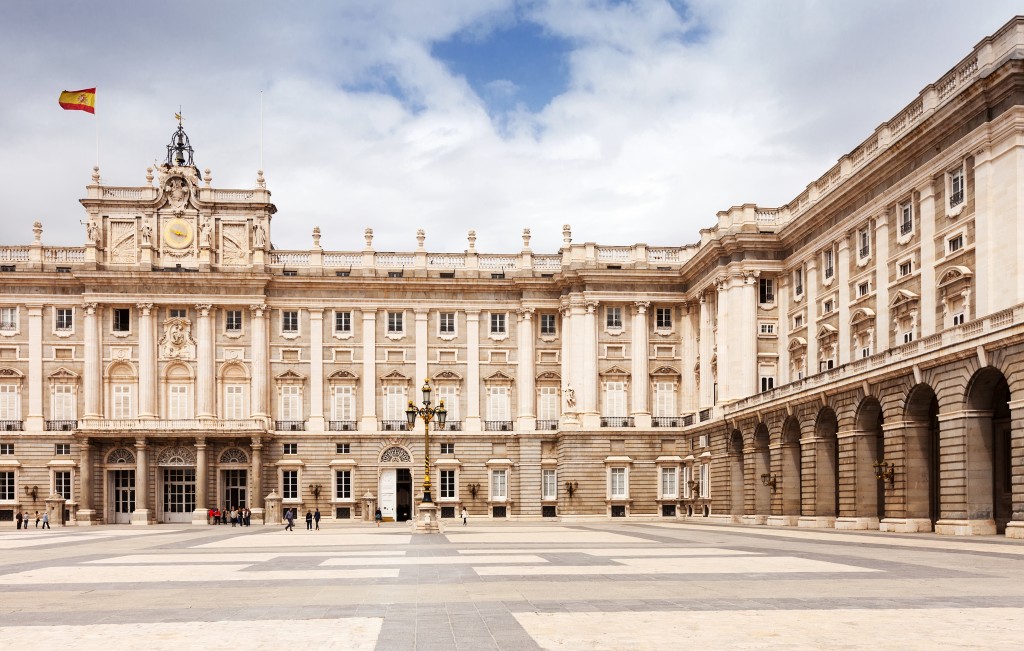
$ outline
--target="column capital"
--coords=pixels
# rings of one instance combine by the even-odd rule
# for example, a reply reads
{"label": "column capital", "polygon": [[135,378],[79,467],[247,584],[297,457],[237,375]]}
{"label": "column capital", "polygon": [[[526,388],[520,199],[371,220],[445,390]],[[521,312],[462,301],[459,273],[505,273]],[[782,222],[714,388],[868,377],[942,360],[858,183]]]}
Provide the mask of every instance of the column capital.
{"label": "column capital", "polygon": [[521,318],[523,320],[527,321],[531,320],[535,312],[535,308],[531,307],[525,307],[517,309],[517,313]]}
{"label": "column capital", "polygon": [[590,300],[586,300],[584,304],[587,313],[592,314],[596,313],[598,306],[599,308],[600,302],[592,299]]}
{"label": "column capital", "polygon": [[205,437],[196,437],[195,441],[195,445],[197,449],[206,449],[207,445]]}
{"label": "column capital", "polygon": [[147,441],[145,437],[140,437],[135,439],[135,449],[140,450],[145,449],[147,445]]}
{"label": "column capital", "polygon": [[252,313],[254,317],[262,317],[268,312],[270,308],[265,304],[253,304],[249,306],[249,309]]}
{"label": "column capital", "polygon": [[98,309],[98,304],[94,302],[84,303],[83,306],[86,315],[90,316],[95,315]]}
{"label": "column capital", "polygon": [[153,303],[137,303],[136,306],[142,316],[149,316],[153,307]]}
{"label": "column capital", "polygon": [[198,312],[200,318],[207,318],[210,316],[211,304],[196,304],[195,307]]}
{"label": "column capital", "polygon": [[633,303],[636,314],[646,314],[646,313],[650,306],[650,301],[636,301]]}
{"label": "column capital", "polygon": [[262,449],[263,445],[262,442],[262,438],[257,436],[251,438],[251,447],[255,450]]}

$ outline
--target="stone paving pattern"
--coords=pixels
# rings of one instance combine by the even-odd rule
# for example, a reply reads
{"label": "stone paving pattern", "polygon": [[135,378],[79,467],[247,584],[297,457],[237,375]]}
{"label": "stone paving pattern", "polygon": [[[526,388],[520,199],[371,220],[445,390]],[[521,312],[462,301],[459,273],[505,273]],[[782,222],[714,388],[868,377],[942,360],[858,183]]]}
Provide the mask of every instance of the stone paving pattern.
{"label": "stone paving pattern", "polygon": [[947,537],[675,523],[594,523],[582,524],[478,524],[449,526],[443,534],[413,535],[406,526],[327,525],[322,531],[285,531],[276,527],[109,526],[86,529],[0,530],[0,638],[4,649],[83,648],[169,650],[196,649],[587,649],[913,649],[1018,649],[1024,647],[1024,545],[1000,537],[960,539]]}

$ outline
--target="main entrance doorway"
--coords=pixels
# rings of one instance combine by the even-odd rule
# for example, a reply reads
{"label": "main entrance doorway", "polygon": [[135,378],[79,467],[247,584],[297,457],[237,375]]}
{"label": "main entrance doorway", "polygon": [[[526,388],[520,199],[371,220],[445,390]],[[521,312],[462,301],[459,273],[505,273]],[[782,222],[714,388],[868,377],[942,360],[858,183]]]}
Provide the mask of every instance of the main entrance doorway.
{"label": "main entrance doorway", "polygon": [[379,503],[383,518],[387,521],[396,521],[400,522],[407,521],[412,517],[412,478],[410,468],[386,468],[381,471],[379,483]]}
{"label": "main entrance doorway", "polygon": [[236,507],[240,508],[248,506],[247,501],[247,469],[228,469],[224,471],[224,505],[228,508]]}
{"label": "main entrance doorway", "polygon": [[163,468],[163,514],[165,522],[190,522],[195,508],[195,468]]}
{"label": "main entrance doorway", "polygon": [[135,508],[135,470],[112,470],[113,477],[114,519],[114,524],[129,524],[131,520],[131,515]]}

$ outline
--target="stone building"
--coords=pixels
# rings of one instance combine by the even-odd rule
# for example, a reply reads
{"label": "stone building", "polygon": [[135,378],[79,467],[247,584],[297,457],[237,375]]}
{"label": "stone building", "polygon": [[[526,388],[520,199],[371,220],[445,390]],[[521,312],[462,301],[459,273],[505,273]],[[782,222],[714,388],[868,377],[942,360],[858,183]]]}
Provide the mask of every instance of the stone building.
{"label": "stone building", "polygon": [[85,200],[86,246],[44,247],[39,223],[31,245],[0,247],[0,519],[47,507],[77,523],[205,522],[208,507],[246,504],[258,520],[279,518],[278,503],[340,519],[366,519],[378,503],[388,519],[415,517],[423,487],[423,424],[408,432],[405,410],[429,378],[434,402],[445,401],[448,422],[431,435],[430,474],[442,517],[540,518],[706,518],[770,525],[1024,536],[1024,20],[1015,18],[974,50],[784,207],[745,204],[723,211],[693,246],[609,246],[574,242],[568,225],[558,253],[534,253],[526,230],[520,250],[502,255],[477,252],[472,230],[464,254],[429,253],[421,230],[414,252],[377,252],[369,228],[362,251],[324,252],[315,229],[309,250],[283,251],[270,246],[275,209],[261,172],[251,189],[220,189],[193,163],[191,145],[179,125],[162,166],[147,170],[145,185],[106,186],[95,169]]}

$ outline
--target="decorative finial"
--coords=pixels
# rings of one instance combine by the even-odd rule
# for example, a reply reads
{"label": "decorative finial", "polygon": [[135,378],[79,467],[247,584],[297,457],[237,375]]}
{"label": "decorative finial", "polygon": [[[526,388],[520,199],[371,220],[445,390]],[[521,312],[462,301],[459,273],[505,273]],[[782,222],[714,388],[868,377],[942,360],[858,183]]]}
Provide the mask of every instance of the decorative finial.
{"label": "decorative finial", "polygon": [[34,236],[34,243],[37,244],[41,243],[41,236],[43,231],[41,221],[35,221],[32,228]]}
{"label": "decorative finial", "polygon": [[366,245],[366,249],[372,249],[373,235],[373,228],[366,228],[364,231],[364,237]]}
{"label": "decorative finial", "polygon": [[417,245],[418,250],[424,250],[425,233],[424,229],[418,229],[416,233]]}
{"label": "decorative finial", "polygon": [[100,169],[98,165],[93,167],[92,180],[94,185],[99,185],[100,181]]}
{"label": "decorative finial", "polygon": [[530,242],[531,238],[531,230],[528,228],[524,228],[522,233],[523,245],[523,249],[529,249]]}
{"label": "decorative finial", "polygon": [[260,168],[257,173],[257,178],[256,182],[257,188],[262,188],[260,189],[267,187],[265,186],[264,171]]}
{"label": "decorative finial", "polygon": [[571,231],[571,227],[569,224],[565,224],[562,229],[563,239],[563,244],[566,248],[570,245],[572,237]]}
{"label": "decorative finial", "polygon": [[153,171],[153,167],[151,166],[146,168],[146,180],[148,185],[152,186],[154,178]]}
{"label": "decorative finial", "polygon": [[210,187],[212,180],[212,176],[210,168],[204,168],[204,176],[203,178],[205,187]]}
{"label": "decorative finial", "polygon": [[312,233],[313,243],[315,249],[321,248],[320,243],[321,236],[321,232],[319,226],[314,226]]}
{"label": "decorative finial", "polygon": [[475,230],[469,230],[467,238],[469,245],[469,250],[474,252],[475,248],[475,243],[477,238]]}
{"label": "decorative finial", "polygon": [[176,113],[175,116],[179,123],[176,132],[172,134],[171,141],[167,146],[167,156],[165,162],[165,167],[196,167],[193,159],[194,151],[190,143],[189,138],[184,131],[181,123],[182,119],[180,113]]}

